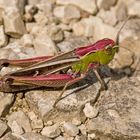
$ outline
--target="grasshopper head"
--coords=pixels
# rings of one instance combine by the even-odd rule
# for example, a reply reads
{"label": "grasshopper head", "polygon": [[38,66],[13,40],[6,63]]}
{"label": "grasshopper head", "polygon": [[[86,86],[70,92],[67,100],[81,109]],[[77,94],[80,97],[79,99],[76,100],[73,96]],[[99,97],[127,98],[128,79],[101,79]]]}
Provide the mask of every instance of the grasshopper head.
{"label": "grasshopper head", "polygon": [[95,52],[106,49],[106,47],[111,46],[109,47],[113,47],[115,44],[115,42],[111,39],[106,38],[101,40],[100,40],[95,43],[85,47],[77,48],[76,50],[76,54],[79,56],[83,56],[92,52]]}

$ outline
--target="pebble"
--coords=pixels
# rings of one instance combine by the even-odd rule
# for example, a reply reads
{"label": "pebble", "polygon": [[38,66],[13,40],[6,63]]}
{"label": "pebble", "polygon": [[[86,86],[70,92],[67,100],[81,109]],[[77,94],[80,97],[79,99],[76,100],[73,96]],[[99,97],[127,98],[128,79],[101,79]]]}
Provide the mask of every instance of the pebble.
{"label": "pebble", "polygon": [[8,128],[7,124],[4,122],[0,120],[0,137],[5,133]]}
{"label": "pebble", "polygon": [[20,38],[26,31],[23,21],[19,12],[16,8],[12,7],[10,7],[5,10],[3,18],[4,22],[5,33],[10,36],[14,38]]}
{"label": "pebble", "polygon": [[84,108],[83,111],[86,117],[89,118],[95,118],[98,114],[98,110],[92,106],[91,105],[90,103],[86,103]]}
{"label": "pebble", "polygon": [[95,0],[67,0],[69,1],[63,0],[56,0],[56,3],[59,4],[64,5],[68,5],[69,4],[74,5],[81,8],[83,10],[92,14],[95,14],[97,12],[97,8],[95,2]]}
{"label": "pebble", "polygon": [[56,140],[68,140],[64,137],[60,136],[56,138],[54,139]]}
{"label": "pebble", "polygon": [[78,127],[80,131],[83,135],[87,135],[87,129],[85,125],[86,124],[82,124],[79,126]]}
{"label": "pebble", "polygon": [[57,52],[55,44],[53,41],[48,35],[44,34],[38,34],[35,39],[34,42],[34,46],[37,56],[41,56],[46,55],[51,56],[57,54]]}
{"label": "pebble", "polygon": [[118,0],[108,0],[110,1],[102,0],[98,0],[97,3],[97,5],[99,9],[103,9],[107,10],[111,8],[110,7],[114,5],[117,1]]}
{"label": "pebble", "polygon": [[0,93],[0,106],[1,104],[0,111],[0,116],[4,116],[8,114],[9,110],[12,105],[13,102],[15,98],[13,94],[5,94],[4,92],[4,95],[1,91]]}
{"label": "pebble", "polygon": [[55,124],[51,126],[47,126],[42,129],[41,134],[50,138],[55,138],[59,136],[61,132],[61,131],[58,124]]}
{"label": "pebble", "polygon": [[79,19],[80,17],[80,12],[78,8],[72,5],[68,5],[64,6],[57,6],[54,10],[53,12],[56,17],[59,18],[60,18],[60,20],[64,23],[68,23],[73,19]]}
{"label": "pebble", "polygon": [[76,136],[79,132],[79,130],[77,126],[69,122],[67,122],[63,124],[63,128],[65,133],[70,136]]}
{"label": "pebble", "polygon": [[[15,122],[19,125],[20,129],[21,128],[26,132],[31,132],[32,128],[31,130],[30,120],[29,119],[23,111],[16,111],[18,112],[13,112],[12,114],[8,116],[8,125],[11,129],[15,129],[12,127],[14,121]],[[17,132],[20,130],[15,131]],[[11,130],[14,131],[16,130]]]}

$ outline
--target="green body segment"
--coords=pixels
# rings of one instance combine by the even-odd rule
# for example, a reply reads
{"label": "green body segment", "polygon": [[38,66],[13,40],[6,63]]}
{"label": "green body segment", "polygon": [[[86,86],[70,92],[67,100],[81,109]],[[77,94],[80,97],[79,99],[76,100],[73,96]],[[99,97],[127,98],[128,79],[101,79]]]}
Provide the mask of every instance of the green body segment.
{"label": "green body segment", "polygon": [[76,63],[72,65],[72,71],[74,72],[78,72],[85,73],[87,70],[89,65],[92,64],[96,64],[105,65],[109,63],[113,58],[115,54],[118,50],[119,46],[112,46],[114,47],[109,47],[106,49],[95,52],[92,52],[86,55],[81,57],[79,62]]}

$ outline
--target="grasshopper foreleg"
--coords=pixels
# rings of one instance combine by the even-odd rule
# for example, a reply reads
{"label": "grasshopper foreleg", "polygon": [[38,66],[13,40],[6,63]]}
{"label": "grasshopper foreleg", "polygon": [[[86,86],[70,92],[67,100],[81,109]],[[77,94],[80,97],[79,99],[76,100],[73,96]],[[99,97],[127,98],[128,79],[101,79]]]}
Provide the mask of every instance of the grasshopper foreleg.
{"label": "grasshopper foreleg", "polygon": [[93,69],[93,71],[95,74],[101,85],[101,90],[106,90],[107,88],[107,86],[105,82],[101,77],[97,69]]}

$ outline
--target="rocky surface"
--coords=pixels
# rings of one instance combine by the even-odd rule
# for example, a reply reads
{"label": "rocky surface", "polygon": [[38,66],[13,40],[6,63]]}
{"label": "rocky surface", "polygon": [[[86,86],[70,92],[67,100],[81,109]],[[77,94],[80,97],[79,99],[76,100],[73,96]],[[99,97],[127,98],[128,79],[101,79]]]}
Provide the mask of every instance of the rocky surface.
{"label": "rocky surface", "polygon": [[[55,108],[52,106],[63,89],[51,88],[45,88],[16,93],[6,93],[0,92],[0,140],[86,140],[140,140],[140,54],[140,2],[137,0],[83,0],[14,0],[0,0],[0,59],[13,59],[30,58],[38,56],[53,56],[63,52],[67,52],[73,49],[86,46],[103,38],[110,38],[115,40],[118,32],[123,23],[128,16],[132,16],[126,24],[120,33],[119,40],[120,47],[113,60],[108,66],[104,66],[100,68],[102,76],[107,84],[108,88],[106,91],[100,91],[100,85],[92,71],[89,73],[86,78],[71,86],[65,91],[62,99],[60,100]],[[0,68],[0,76],[2,76],[13,71],[20,69],[20,67],[7,66],[6,64]]]}

